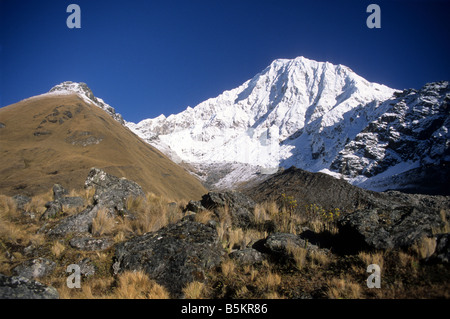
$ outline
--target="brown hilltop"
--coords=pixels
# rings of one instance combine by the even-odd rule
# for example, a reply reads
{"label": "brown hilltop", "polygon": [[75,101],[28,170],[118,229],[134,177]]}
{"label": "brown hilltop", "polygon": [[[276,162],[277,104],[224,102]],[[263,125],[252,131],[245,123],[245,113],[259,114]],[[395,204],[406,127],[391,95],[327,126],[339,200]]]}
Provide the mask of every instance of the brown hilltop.
{"label": "brown hilltop", "polygon": [[76,94],[64,95],[45,95],[33,97],[0,109],[0,194],[13,195],[20,193],[30,195],[34,195],[48,191],[56,182],[69,189],[79,189],[83,187],[85,179],[91,167],[98,167],[113,175],[126,177],[140,184],[145,191],[175,199],[197,199],[207,191],[198,180],[157,150],[143,141],[133,133],[112,118],[108,113],[96,106],[86,102]]}

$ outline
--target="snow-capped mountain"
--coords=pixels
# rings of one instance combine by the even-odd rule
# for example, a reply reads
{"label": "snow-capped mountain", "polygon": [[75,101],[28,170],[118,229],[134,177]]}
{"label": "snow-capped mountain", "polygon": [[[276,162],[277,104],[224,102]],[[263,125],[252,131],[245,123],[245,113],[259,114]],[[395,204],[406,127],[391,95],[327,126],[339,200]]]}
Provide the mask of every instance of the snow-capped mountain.
{"label": "snow-capped mountain", "polygon": [[[286,59],[276,60],[263,71],[237,88],[201,103],[193,108],[189,107],[179,114],[144,120],[138,123],[127,123],[128,127],[141,137],[167,154],[174,160],[189,163],[209,176],[220,170],[226,172],[224,178],[213,181],[216,186],[225,187],[246,180],[250,174],[275,172],[280,166],[287,167],[292,165],[312,171],[325,170],[331,174],[330,165],[349,141],[354,139],[372,119],[365,107],[371,103],[373,109],[397,91],[383,85],[371,83],[359,76],[346,66],[310,60],[303,57],[290,60]],[[246,169],[244,174],[240,164],[245,164]]]}

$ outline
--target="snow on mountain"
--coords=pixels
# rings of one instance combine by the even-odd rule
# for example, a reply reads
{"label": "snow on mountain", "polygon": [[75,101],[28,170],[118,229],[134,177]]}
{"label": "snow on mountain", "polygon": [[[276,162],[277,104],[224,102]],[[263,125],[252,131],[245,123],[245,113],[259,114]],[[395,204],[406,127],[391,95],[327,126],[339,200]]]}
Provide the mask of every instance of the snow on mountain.
{"label": "snow on mountain", "polygon": [[115,109],[111,106],[109,104],[105,103],[103,99],[94,96],[94,95],[90,88],[85,83],[79,82],[81,83],[67,81],[53,87],[47,94],[59,94],[57,95],[66,94],[71,94],[76,93],[80,97],[87,103],[91,103],[99,107],[104,110],[114,118],[114,119],[122,124],[125,124],[125,122],[120,114],[115,112]]}
{"label": "snow on mountain", "polygon": [[344,147],[346,142],[354,138],[365,126],[370,115],[365,111],[365,106],[372,102],[375,108],[379,102],[391,97],[396,90],[375,83],[371,83],[359,76],[346,66],[310,60],[303,57],[292,59],[279,59],[274,61],[263,71],[237,88],[203,102],[193,108],[189,107],[179,114],[144,120],[138,123],[126,123],[128,127],[145,140],[170,156],[177,162],[186,162],[192,164],[206,175],[212,174],[211,166],[221,170],[231,170],[225,179],[214,184],[224,187],[225,180],[235,184],[245,180],[248,176],[235,167],[237,162],[254,168],[252,173],[271,173],[277,171],[280,166],[287,167],[292,165],[312,171],[328,170],[333,160]]}
{"label": "snow on mountain", "polygon": [[[372,110],[372,119],[360,133],[342,149],[332,163],[331,168],[343,174],[354,184],[374,190],[382,190],[388,188],[407,188],[412,186],[398,176],[415,169],[416,174],[425,168],[435,167],[440,169],[450,162],[450,109],[450,89],[448,80],[428,84],[419,90],[410,89],[396,94],[395,98],[383,102],[376,110]],[[440,170],[440,175],[444,175],[444,171]]]}

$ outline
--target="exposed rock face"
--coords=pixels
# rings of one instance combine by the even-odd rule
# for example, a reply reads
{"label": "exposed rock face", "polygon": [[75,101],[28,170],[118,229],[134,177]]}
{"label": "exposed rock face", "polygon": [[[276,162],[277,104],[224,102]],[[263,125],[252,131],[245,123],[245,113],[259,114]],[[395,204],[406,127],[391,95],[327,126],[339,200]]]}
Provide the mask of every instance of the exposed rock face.
{"label": "exposed rock face", "polygon": [[136,183],[127,179],[114,176],[96,168],[92,168],[85,182],[85,188],[94,187],[95,189],[94,201],[97,206],[109,209],[111,214],[115,214],[117,213],[122,214],[126,213],[126,199],[130,197],[143,197],[145,195],[141,187]]}
{"label": "exposed rock face", "polygon": [[221,208],[228,207],[231,217],[233,226],[245,228],[249,226],[253,218],[254,210],[256,203],[250,198],[242,193],[233,191],[234,192],[210,192],[202,197],[201,205],[207,209],[214,211],[217,216],[219,213],[217,209]]}
{"label": "exposed rock face", "polygon": [[115,263],[113,267],[116,273],[128,270],[143,270],[153,279],[167,288],[170,293],[176,297],[180,296],[183,287],[191,281],[205,281],[204,271],[220,264],[223,253],[223,249],[218,238],[216,230],[212,227],[186,219],[163,228],[157,231],[138,236],[117,245],[115,255]]}
{"label": "exposed rock face", "polygon": [[8,277],[4,275],[0,274],[0,299],[59,299],[59,295],[56,289],[52,287],[49,287],[38,282],[33,280],[18,276]]}
{"label": "exposed rock face", "polygon": [[38,278],[43,277],[51,273],[54,269],[56,265],[53,261],[43,258],[39,258],[27,261],[18,266],[13,269],[13,273],[18,276],[24,277],[30,279],[34,279]]}
{"label": "exposed rock face", "polygon": [[407,248],[412,246],[424,237],[433,237],[433,231],[443,228],[445,224],[440,215],[436,210],[419,209],[414,207],[400,207],[392,209],[371,209],[361,210],[344,216],[338,221],[339,231],[341,235],[352,239],[354,245],[367,246],[370,248],[379,249]]}
{"label": "exposed rock face", "polygon": [[[140,186],[134,182],[126,179],[116,177],[96,168],[92,168],[85,182],[85,187],[95,187],[94,202],[94,206],[89,206],[81,212],[75,215],[70,216],[60,221],[56,226],[49,230],[48,234],[63,236],[70,233],[88,233],[91,231],[92,221],[97,215],[98,209],[107,209],[111,215],[120,214],[126,214],[126,199],[130,197],[137,197],[144,196],[144,192]],[[76,197],[64,197],[58,201],[54,201],[52,205],[57,205],[60,201],[64,203]],[[43,215],[50,215],[46,213]]]}
{"label": "exposed rock face", "polygon": [[76,237],[72,239],[71,239],[69,243],[72,247],[82,250],[87,251],[93,251],[104,250],[110,248],[114,243],[112,239],[106,238],[101,238],[81,237]]}
{"label": "exposed rock face", "polygon": [[62,220],[54,227],[48,231],[48,234],[51,235],[63,236],[72,233],[88,233],[91,229],[92,224],[92,220],[96,217],[98,210],[98,206],[88,206],[85,210],[75,215],[70,216]]}

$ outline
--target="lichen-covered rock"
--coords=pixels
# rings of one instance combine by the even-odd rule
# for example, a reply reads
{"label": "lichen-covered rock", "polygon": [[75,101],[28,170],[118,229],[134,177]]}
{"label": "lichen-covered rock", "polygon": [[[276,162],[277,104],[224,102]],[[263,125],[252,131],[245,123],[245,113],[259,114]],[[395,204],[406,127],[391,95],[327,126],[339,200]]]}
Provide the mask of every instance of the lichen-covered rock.
{"label": "lichen-covered rock", "polygon": [[56,265],[53,261],[43,258],[38,258],[26,261],[13,269],[13,272],[15,275],[30,279],[34,279],[38,278],[43,277],[51,273],[55,269]]}
{"label": "lichen-covered rock", "polygon": [[86,209],[79,213],[65,218],[52,228],[46,232],[50,235],[63,236],[72,233],[86,233],[90,232],[93,220],[96,216],[98,211],[98,206],[88,206]]}
{"label": "lichen-covered rock", "polygon": [[100,207],[109,209],[110,213],[113,214],[117,213],[122,214],[126,214],[126,200],[130,197],[144,197],[145,195],[141,187],[136,183],[127,179],[114,176],[96,168],[92,168],[89,173],[85,183],[85,188],[93,187],[95,188],[94,203]]}
{"label": "lichen-covered rock", "polygon": [[275,254],[284,255],[288,256],[290,248],[302,248],[310,250],[319,250],[318,246],[311,243],[297,235],[290,233],[271,233],[267,238],[264,245],[270,251]]}
{"label": "lichen-covered rock", "polygon": [[75,237],[70,240],[69,244],[74,248],[75,248],[86,251],[93,251],[104,250],[110,248],[114,243],[113,239],[107,238],[103,238],[81,237]]}
{"label": "lichen-covered rock", "polygon": [[204,271],[220,264],[224,252],[215,228],[186,219],[153,232],[135,237],[116,246],[115,261],[113,268],[116,273],[126,271],[143,270],[153,279],[166,288],[175,297],[181,296],[182,288],[191,281],[205,281]]}
{"label": "lichen-covered rock", "polygon": [[237,250],[229,254],[230,258],[238,261],[239,263],[244,264],[256,264],[262,262],[264,259],[264,255],[260,252],[257,250],[253,248],[243,248],[245,249]]}
{"label": "lichen-covered rock", "polygon": [[10,277],[0,274],[0,299],[59,299],[59,295],[56,289],[42,284],[42,283],[22,277],[18,276],[14,276]]}

